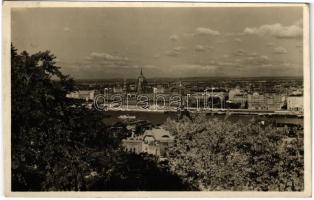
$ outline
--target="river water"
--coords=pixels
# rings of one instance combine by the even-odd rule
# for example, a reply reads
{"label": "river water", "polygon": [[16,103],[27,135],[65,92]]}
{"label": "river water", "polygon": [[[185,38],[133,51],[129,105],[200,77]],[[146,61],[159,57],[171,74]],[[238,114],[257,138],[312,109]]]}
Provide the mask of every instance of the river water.
{"label": "river water", "polygon": [[[105,111],[105,116],[106,116],[103,121],[106,125],[111,125],[122,120],[118,118],[121,115],[125,115],[136,116],[136,120],[147,120],[151,122],[152,124],[157,125],[161,125],[168,119],[166,118],[174,119],[178,118],[176,112],[151,112],[129,111]],[[211,114],[207,115],[208,120],[215,118],[221,119],[222,120],[239,121],[247,122],[254,118],[258,120],[269,120],[274,121],[278,123],[287,123],[299,125],[303,126],[304,121],[303,118],[302,118],[295,116],[275,116],[277,115],[272,116],[248,115],[231,115],[227,116],[224,114],[218,114],[212,115]]]}

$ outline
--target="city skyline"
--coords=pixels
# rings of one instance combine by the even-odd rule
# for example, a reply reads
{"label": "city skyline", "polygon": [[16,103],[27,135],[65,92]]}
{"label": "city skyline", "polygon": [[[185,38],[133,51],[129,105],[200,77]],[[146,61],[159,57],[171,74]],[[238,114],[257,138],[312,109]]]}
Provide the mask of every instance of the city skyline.
{"label": "city skyline", "polygon": [[52,192],[63,192],[61,195],[105,197],[109,195],[138,196],[179,196],[200,195],[204,197],[237,195],[244,196],[311,196],[311,129],[310,125],[311,115],[309,33],[310,5],[303,3],[247,3],[151,2],[36,2],[15,1],[4,3],[3,71],[4,83],[4,128],[5,165],[6,196],[41,194],[50,197]]}
{"label": "city skyline", "polygon": [[177,78],[188,77],[257,77],[288,76],[301,77],[303,73],[303,44],[302,7],[248,8],[226,8],[199,7],[197,8],[65,8],[60,9],[48,8],[38,8],[14,9],[12,13],[12,43],[20,51],[25,50],[32,53],[39,51],[50,50],[57,58],[57,63],[63,72],[77,79],[137,78],[141,67],[146,78],[169,77]]}

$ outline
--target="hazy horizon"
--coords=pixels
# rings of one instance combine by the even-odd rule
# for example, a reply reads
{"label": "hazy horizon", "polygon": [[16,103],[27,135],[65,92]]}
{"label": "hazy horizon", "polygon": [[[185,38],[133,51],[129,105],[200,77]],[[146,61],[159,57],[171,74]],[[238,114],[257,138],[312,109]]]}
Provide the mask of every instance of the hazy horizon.
{"label": "hazy horizon", "polygon": [[[177,80],[192,79],[213,79],[211,80],[218,79],[235,79],[239,80],[244,79],[242,80],[249,79],[302,79],[303,81],[303,76],[254,76],[250,77],[230,76],[215,76],[191,77],[193,76],[189,77],[185,77],[144,77],[149,80],[160,79],[173,79]],[[116,78],[96,78],[92,79],[88,78],[74,78],[74,80],[79,81],[101,81],[120,80],[137,80],[137,77],[133,78],[128,78],[118,77]]]}

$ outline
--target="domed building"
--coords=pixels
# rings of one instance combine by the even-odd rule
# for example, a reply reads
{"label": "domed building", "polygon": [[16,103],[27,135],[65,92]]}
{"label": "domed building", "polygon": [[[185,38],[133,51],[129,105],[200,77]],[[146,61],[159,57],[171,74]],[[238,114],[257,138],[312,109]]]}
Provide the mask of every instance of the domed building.
{"label": "domed building", "polygon": [[187,91],[186,87],[183,85],[181,81],[180,80],[177,84],[169,89],[172,94],[176,94],[184,96],[185,94],[186,96]]}
{"label": "domed building", "polygon": [[143,135],[137,136],[136,137],[132,136],[122,140],[122,147],[123,145],[125,151],[130,152],[132,152],[138,154],[142,153],[146,153],[157,156],[161,158],[163,158],[167,155],[168,148],[174,141],[174,136],[171,135],[170,132],[162,128],[154,128],[150,130],[146,130]]}

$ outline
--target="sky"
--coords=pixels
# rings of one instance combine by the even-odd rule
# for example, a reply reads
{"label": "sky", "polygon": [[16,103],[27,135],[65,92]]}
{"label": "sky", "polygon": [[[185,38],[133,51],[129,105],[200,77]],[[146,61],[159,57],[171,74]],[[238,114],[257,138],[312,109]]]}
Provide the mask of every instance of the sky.
{"label": "sky", "polygon": [[12,11],[12,43],[20,51],[26,50],[31,53],[48,50],[56,56],[57,65],[61,67],[62,71],[76,79],[137,78],[142,67],[145,78],[168,77],[236,77],[293,76],[303,76],[303,42],[302,7],[235,7],[153,8],[120,8],[17,8]]}

